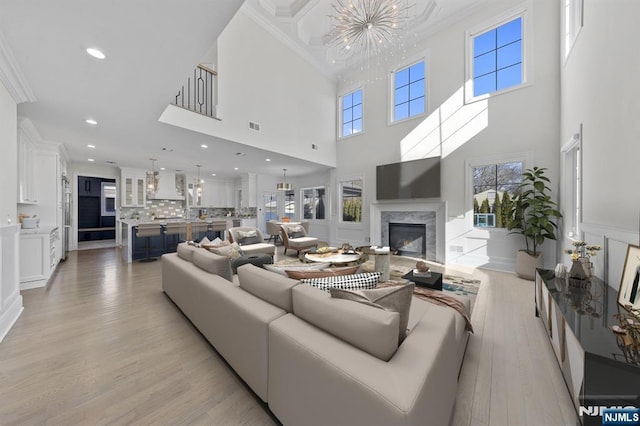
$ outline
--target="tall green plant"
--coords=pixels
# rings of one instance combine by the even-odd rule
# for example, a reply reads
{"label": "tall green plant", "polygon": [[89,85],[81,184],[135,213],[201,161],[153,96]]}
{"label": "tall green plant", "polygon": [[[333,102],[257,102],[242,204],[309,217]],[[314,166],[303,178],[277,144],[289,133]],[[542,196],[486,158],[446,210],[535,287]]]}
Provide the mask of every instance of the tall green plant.
{"label": "tall green plant", "polygon": [[563,217],[557,209],[557,204],[551,198],[549,194],[551,190],[546,184],[551,182],[544,174],[546,168],[535,167],[532,169],[528,169],[522,174],[523,180],[519,188],[519,192],[512,201],[507,224],[507,230],[523,235],[525,239],[527,253],[533,256],[538,256],[539,248],[547,239],[556,240],[555,232],[558,226],[552,219]]}

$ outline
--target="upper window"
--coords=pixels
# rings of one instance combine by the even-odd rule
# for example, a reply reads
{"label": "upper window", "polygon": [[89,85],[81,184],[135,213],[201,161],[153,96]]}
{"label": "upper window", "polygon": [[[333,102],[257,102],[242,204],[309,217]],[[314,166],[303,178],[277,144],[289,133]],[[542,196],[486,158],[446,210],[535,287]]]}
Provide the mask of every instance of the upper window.
{"label": "upper window", "polygon": [[561,148],[564,155],[563,171],[564,173],[564,183],[563,194],[561,198],[562,202],[564,226],[567,238],[580,239],[581,232],[580,228],[581,216],[581,170],[582,166],[581,155],[581,132],[573,135],[572,139]]}
{"label": "upper window", "polygon": [[362,179],[354,179],[340,182],[340,187],[342,211],[341,221],[344,222],[360,223],[362,220],[362,190],[363,186]]}
{"label": "upper window", "polygon": [[473,69],[472,77],[473,81],[473,95],[478,96],[495,92],[519,85],[523,83],[523,15],[485,31],[472,35],[473,55],[472,65]]}
{"label": "upper window", "polygon": [[293,219],[295,215],[295,194],[293,190],[285,191],[284,198],[285,203],[284,208],[284,217],[291,219]]}
{"label": "upper window", "polygon": [[325,191],[325,187],[318,187],[314,188],[308,188],[302,189],[303,220],[304,219],[320,220],[325,219],[325,202],[324,204]]}
{"label": "upper window", "polygon": [[425,113],[425,65],[424,60],[420,62],[397,71],[393,75],[393,121],[399,121]]}
{"label": "upper window", "polygon": [[564,29],[565,38],[564,47],[564,54],[566,60],[574,44],[583,25],[583,0],[565,0]]}
{"label": "upper window", "polygon": [[341,97],[341,131],[340,136],[345,137],[362,132],[363,120],[362,97],[362,89],[357,90],[352,92]]}
{"label": "upper window", "polygon": [[522,182],[522,175],[524,164],[521,160],[507,163],[488,164],[472,166],[474,227],[506,228],[507,223],[514,196],[518,193],[519,186]]}

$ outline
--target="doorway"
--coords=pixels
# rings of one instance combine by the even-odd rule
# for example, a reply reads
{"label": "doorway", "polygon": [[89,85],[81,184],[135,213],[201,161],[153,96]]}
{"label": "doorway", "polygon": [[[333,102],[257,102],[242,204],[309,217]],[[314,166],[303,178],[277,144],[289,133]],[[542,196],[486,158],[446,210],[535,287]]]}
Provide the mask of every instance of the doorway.
{"label": "doorway", "polygon": [[85,249],[111,247],[115,247],[116,243],[115,235],[116,231],[115,221],[116,217],[116,202],[117,192],[115,179],[86,176],[78,176],[78,228],[77,232],[78,250]]}

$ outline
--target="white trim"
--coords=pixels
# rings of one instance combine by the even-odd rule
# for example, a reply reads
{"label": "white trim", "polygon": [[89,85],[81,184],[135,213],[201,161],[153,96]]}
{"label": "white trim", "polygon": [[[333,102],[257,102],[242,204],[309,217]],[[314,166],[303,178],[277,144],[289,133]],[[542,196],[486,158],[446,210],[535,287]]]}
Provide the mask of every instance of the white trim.
{"label": "white trim", "polygon": [[[387,106],[388,112],[387,116],[388,126],[406,122],[417,118],[426,117],[429,112],[429,98],[430,90],[428,64],[429,51],[427,50],[422,53],[415,55],[398,65],[392,68],[389,68],[388,75],[388,97]],[[394,120],[395,104],[395,75],[396,73],[419,63],[423,61],[424,71],[424,112],[399,120]]]}
{"label": "white trim", "polygon": [[[579,132],[572,135],[571,139],[561,147],[561,171],[563,184],[560,189],[560,205],[563,216],[563,233],[567,239],[573,240],[578,239],[581,234],[582,210],[582,201],[583,197],[582,182],[582,125],[580,125]],[[579,174],[574,173],[576,168],[578,168]]]}
{"label": "white trim", "polygon": [[4,86],[17,104],[25,102],[35,102],[36,98],[17,62],[5,38],[0,31],[0,81]]}
{"label": "white trim", "polygon": [[0,342],[4,339],[23,311],[23,299],[20,293],[20,280],[19,245],[20,233],[18,224],[11,224],[13,225],[0,226],[0,259],[2,259],[0,266]]}
{"label": "white trim", "polygon": [[[466,104],[491,97],[500,95],[531,86],[533,83],[533,44],[534,40],[533,21],[533,2],[529,0],[518,6],[504,12],[471,28],[465,32],[465,91],[464,95]],[[517,18],[522,17],[522,82],[517,85],[511,86],[507,88],[478,96],[474,96],[473,61],[473,54],[474,38],[479,35],[494,29]]]}

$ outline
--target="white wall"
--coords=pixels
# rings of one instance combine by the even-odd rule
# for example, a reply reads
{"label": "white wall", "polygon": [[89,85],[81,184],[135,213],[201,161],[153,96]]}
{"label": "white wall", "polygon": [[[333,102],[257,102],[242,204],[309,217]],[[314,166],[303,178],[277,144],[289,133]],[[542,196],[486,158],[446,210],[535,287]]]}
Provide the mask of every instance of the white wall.
{"label": "white wall", "polygon": [[16,223],[17,217],[17,178],[18,174],[17,163],[17,108],[16,103],[2,83],[0,83],[0,145],[2,152],[0,156],[0,175],[2,178],[2,195],[0,198],[0,223],[7,224],[9,220],[13,223]]}
{"label": "white wall", "polygon": [[[277,39],[249,16],[242,8],[233,18],[218,39],[218,117],[222,120],[214,120],[170,106],[162,113],[161,121],[243,144],[313,161],[323,165],[334,166],[336,149],[335,136],[335,83],[323,75],[310,64]],[[249,121],[260,123],[261,130],[257,132],[249,128]],[[312,149],[312,144],[318,145],[318,150]]]}
{"label": "white wall", "polygon": [[[584,24],[566,62],[562,67],[562,141],[566,142],[582,127],[583,185],[582,237],[590,243],[603,245],[605,252],[596,256],[596,274],[605,278],[614,289],[619,286],[627,244],[639,244],[640,182],[638,163],[640,156],[640,100],[637,89],[640,58],[633,49],[640,41],[640,37],[635,29],[640,10],[640,3],[631,1],[616,2],[615,7],[603,0],[584,0]],[[569,247],[569,241],[565,237],[564,246]],[[564,263],[569,263],[568,257],[564,256]]]}
{"label": "white wall", "polygon": [[2,152],[0,156],[0,176],[2,180],[0,203],[0,342],[4,338],[20,315],[23,309],[23,301],[19,291],[19,225],[17,225],[17,132],[17,113],[16,102],[0,81],[0,145]]}
{"label": "white wall", "polygon": [[[428,103],[428,116],[392,125],[387,124],[388,82],[384,80],[364,86],[364,134],[339,141],[336,177],[340,178],[360,174],[365,178],[364,205],[375,202],[375,165],[410,159],[402,155],[401,140],[419,126],[431,126],[443,134],[436,152],[443,151],[442,173],[442,201],[446,201],[448,209],[446,255],[446,262],[490,267],[496,269],[513,270],[516,250],[524,247],[524,241],[516,236],[506,236],[505,230],[473,231],[471,195],[466,190],[466,161],[491,156],[519,153],[528,153],[533,165],[549,167],[548,177],[554,182],[553,189],[557,190],[559,162],[558,145],[560,123],[559,92],[559,11],[555,0],[538,0],[531,3],[533,15],[532,72],[529,76],[531,84],[526,87],[490,98],[486,104],[479,102],[463,107],[462,89],[465,76],[465,32],[523,3],[519,1],[503,1],[488,4],[485,8],[418,44],[416,48],[406,54],[407,60],[426,56]],[[552,242],[544,245],[548,266],[555,265],[555,248]],[[369,212],[365,208],[364,217],[365,233],[369,228]],[[349,81],[338,87],[339,94],[344,92],[353,81]],[[464,253],[450,252],[452,245],[462,246]],[[337,238],[349,231],[337,226]],[[443,125],[437,125],[440,118],[449,118]]]}

